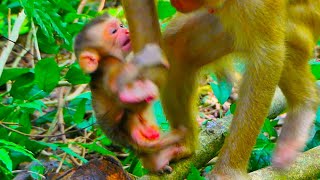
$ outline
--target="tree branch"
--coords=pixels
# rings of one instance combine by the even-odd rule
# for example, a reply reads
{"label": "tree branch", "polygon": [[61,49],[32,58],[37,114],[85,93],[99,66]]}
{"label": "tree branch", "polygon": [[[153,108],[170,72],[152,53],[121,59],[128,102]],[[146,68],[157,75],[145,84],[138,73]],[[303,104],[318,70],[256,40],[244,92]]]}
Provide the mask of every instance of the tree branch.
{"label": "tree branch", "polygon": [[[214,127],[209,129],[205,129],[201,130],[199,138],[199,143],[200,141],[199,147],[195,154],[191,157],[170,165],[175,170],[170,174],[159,176],[151,174],[144,176],[139,179],[182,179],[186,177],[190,171],[191,166],[193,165],[198,168],[205,166],[214,156],[216,156],[223,144],[225,136],[228,131],[232,119],[232,115],[219,119],[215,122],[218,124]],[[268,117],[270,118],[274,118],[285,110],[286,105],[286,101],[281,91],[277,89],[272,103]]]}

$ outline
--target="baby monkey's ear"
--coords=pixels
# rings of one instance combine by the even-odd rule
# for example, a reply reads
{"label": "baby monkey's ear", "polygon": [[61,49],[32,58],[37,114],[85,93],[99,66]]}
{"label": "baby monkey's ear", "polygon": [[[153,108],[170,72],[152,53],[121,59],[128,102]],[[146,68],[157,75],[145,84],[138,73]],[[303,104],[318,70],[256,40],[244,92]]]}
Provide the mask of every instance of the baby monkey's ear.
{"label": "baby monkey's ear", "polygon": [[101,57],[99,55],[97,51],[93,50],[83,50],[79,55],[79,63],[82,70],[86,73],[91,73],[97,70],[99,62]]}

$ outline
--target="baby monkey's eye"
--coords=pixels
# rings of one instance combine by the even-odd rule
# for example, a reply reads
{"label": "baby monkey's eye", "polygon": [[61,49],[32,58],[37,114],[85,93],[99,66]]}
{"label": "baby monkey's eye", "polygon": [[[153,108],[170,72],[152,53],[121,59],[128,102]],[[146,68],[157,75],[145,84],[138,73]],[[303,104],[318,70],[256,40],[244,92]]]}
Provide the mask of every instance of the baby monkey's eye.
{"label": "baby monkey's eye", "polygon": [[117,31],[117,29],[112,29],[111,32],[113,34],[115,34]]}
{"label": "baby monkey's eye", "polygon": [[119,25],[121,26],[119,27],[124,28],[124,25],[122,24]]}

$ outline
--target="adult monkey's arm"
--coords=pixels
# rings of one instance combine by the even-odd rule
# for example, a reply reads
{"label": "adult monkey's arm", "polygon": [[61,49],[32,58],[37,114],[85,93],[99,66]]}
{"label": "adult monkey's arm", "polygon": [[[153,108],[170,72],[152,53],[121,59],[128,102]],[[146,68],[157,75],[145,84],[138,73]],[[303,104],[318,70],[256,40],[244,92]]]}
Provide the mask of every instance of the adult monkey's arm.
{"label": "adult monkey's arm", "polygon": [[151,43],[161,44],[161,33],[157,14],[154,0],[122,0],[122,3],[125,13],[129,25],[130,35],[133,46],[133,51],[136,53],[140,51],[144,48],[146,44]]}

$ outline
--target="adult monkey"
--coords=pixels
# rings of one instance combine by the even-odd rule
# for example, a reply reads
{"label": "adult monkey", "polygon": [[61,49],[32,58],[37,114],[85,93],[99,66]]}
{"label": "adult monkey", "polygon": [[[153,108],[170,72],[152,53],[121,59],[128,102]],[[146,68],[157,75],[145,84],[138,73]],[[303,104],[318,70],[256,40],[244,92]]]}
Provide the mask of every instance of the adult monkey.
{"label": "adult monkey", "polygon": [[[172,4],[181,12],[189,12],[204,7],[215,14],[211,15],[199,11],[186,16],[178,17],[169,25],[164,37],[165,41],[164,49],[169,58],[170,66],[168,74],[168,81],[162,92],[162,99],[167,116],[173,129],[183,126],[189,130],[184,140],[179,144],[181,151],[174,157],[179,158],[188,156],[194,151],[197,141],[197,131],[194,122],[193,103],[195,99],[194,92],[195,77],[200,67],[233,51],[246,59],[246,69],[240,89],[237,107],[228,137],[221,151],[214,171],[207,178],[247,178],[246,170],[249,157],[270,105],[275,88],[278,84],[286,96],[288,103],[288,115],[278,142],[273,161],[274,166],[283,168],[291,164],[307,139],[308,130],[312,123],[317,105],[319,100],[314,83],[314,79],[309,69],[308,60],[311,56],[315,39],[319,36],[320,24],[320,2],[316,0],[281,0],[277,1],[269,0],[242,1],[232,0],[171,0]],[[145,43],[159,42],[158,36],[148,31],[147,26],[152,25],[158,31],[154,24],[157,24],[153,1],[143,1],[123,0],[124,7],[129,21],[129,26],[132,33],[135,51],[139,51]],[[213,36],[217,31],[221,31],[221,38]],[[142,10],[144,14],[143,17],[138,17]],[[286,69],[281,71],[285,63]]]}

